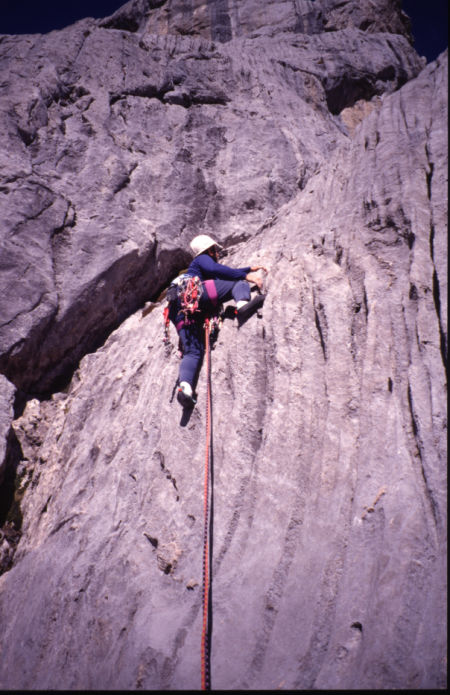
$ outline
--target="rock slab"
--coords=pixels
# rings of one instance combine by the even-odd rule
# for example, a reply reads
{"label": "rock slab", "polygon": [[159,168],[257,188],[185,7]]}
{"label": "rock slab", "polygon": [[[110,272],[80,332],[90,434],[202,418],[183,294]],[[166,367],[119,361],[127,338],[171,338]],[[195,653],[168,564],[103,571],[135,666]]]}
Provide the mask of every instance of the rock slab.
{"label": "rock slab", "polygon": [[[187,243],[196,232],[211,230],[227,247],[229,265],[267,265],[264,309],[242,326],[225,317],[212,354],[213,413],[212,526],[212,689],[222,690],[444,689],[446,685],[446,603],[447,115],[447,54],[425,67],[408,44],[407,23],[396,2],[364,2],[276,2],[255,15],[253,2],[157,2],[134,0],[105,20],[88,20],[43,37],[3,37],[0,49],[9,66],[8,107],[3,114],[10,172],[2,183],[8,223],[2,236],[8,253],[9,311],[2,334],[3,435],[18,443],[4,450],[16,473],[14,501],[21,542],[1,539],[5,570],[0,579],[0,684],[3,689],[168,690],[200,688],[201,574],[206,383],[201,373],[198,405],[188,418],[173,398],[179,363],[175,330],[167,347],[162,340],[162,287],[188,260]],[[33,103],[23,84],[38,84]]]}

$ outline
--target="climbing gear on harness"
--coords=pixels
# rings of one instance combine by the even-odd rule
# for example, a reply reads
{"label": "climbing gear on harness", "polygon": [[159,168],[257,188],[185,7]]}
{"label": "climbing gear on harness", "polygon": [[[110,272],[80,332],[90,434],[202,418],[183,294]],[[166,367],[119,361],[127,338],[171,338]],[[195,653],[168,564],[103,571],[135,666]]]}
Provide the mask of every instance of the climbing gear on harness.
{"label": "climbing gear on harness", "polygon": [[[167,345],[169,344],[170,306],[173,302],[179,302],[177,313],[181,312],[184,316],[176,324],[177,331],[187,324],[197,323],[201,316],[208,316],[210,320],[211,343],[213,344],[217,338],[222,321],[220,317],[222,306],[218,300],[217,292],[214,280],[210,279],[201,282],[198,276],[192,277],[184,274],[178,277],[172,282],[167,291],[166,298],[169,304],[163,309],[164,329],[164,335],[163,342]],[[181,356],[182,352],[181,340],[178,347]],[[203,297],[206,301],[202,301],[202,307],[200,310],[200,302]]]}
{"label": "climbing gear on harness", "polygon": [[180,306],[181,310],[185,316],[185,318],[192,317],[193,314],[199,311],[199,303],[203,293],[203,287],[200,278],[197,276],[194,277],[186,276],[179,285],[180,289],[179,292]]}
{"label": "climbing gear on harness", "polygon": [[164,334],[163,343],[169,344],[169,329],[170,321],[169,316],[170,310],[170,306],[174,301],[179,301],[179,309],[184,314],[184,318],[176,324],[178,333],[183,324],[190,323],[194,320],[195,314],[200,311],[199,307],[199,303],[203,293],[203,288],[202,283],[197,276],[193,277],[184,274],[178,277],[172,282],[167,291],[166,298],[168,303],[163,311],[164,327]]}
{"label": "climbing gear on harness", "polygon": [[217,246],[219,248],[223,248],[220,244],[210,237],[210,236],[202,234],[195,237],[190,243],[191,249],[196,257],[207,250],[213,246]]}
{"label": "climbing gear on harness", "polygon": [[201,690],[210,690],[211,686],[210,679],[210,643],[211,637],[210,606],[211,589],[210,574],[210,555],[212,544],[210,546],[211,522],[210,485],[210,473],[212,473],[212,418],[210,340],[210,333],[211,327],[209,319],[205,319],[205,334],[206,375],[207,383],[206,416],[205,420],[206,425],[205,469],[204,478],[204,524],[203,547],[203,575],[202,590],[203,612],[201,643]]}
{"label": "climbing gear on harness", "polygon": [[[171,284],[167,292],[167,299],[169,304],[177,300],[179,301],[181,311],[184,315],[186,319],[191,318],[195,313],[199,311],[199,303],[203,293],[203,284],[198,276],[192,277],[188,275],[182,275],[175,279]],[[169,313],[169,308],[164,309],[164,316]]]}
{"label": "climbing gear on harness", "polygon": [[169,314],[169,306],[166,306],[163,311],[164,325],[164,336],[163,341],[166,345],[169,341],[169,327],[170,323]]}
{"label": "climbing gear on harness", "polygon": [[218,337],[221,325],[223,321],[221,315],[215,315],[209,318],[210,324],[210,350],[214,349],[214,345]]}
{"label": "climbing gear on harness", "polygon": [[265,295],[261,294],[257,294],[254,298],[236,310],[236,317],[237,315],[239,326],[243,323],[264,303],[265,299]]}

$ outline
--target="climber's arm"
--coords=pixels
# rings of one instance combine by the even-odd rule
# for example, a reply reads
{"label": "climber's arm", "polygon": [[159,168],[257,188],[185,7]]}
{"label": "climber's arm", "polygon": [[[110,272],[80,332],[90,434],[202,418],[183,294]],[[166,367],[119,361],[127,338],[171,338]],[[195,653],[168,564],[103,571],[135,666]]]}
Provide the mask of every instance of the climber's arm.
{"label": "climber's arm", "polygon": [[218,278],[226,280],[236,280],[245,279],[246,275],[251,271],[251,267],[247,267],[236,269],[230,267],[216,262],[213,258],[206,254],[201,254],[196,260],[201,269],[203,275],[207,278]]}

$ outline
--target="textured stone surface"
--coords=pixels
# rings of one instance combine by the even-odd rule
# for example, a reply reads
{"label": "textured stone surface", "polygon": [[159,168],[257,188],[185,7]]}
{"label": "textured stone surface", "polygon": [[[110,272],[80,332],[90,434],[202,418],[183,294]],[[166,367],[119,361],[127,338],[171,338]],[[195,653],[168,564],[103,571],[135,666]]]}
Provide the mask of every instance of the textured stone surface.
{"label": "textured stone surface", "polygon": [[[106,333],[151,296],[156,296],[168,278],[187,263],[185,249],[193,229],[210,229],[225,242],[249,237],[288,200],[292,199],[345,136],[345,127],[337,115],[357,101],[395,90],[420,70],[422,63],[403,35],[366,33],[352,27],[312,34],[285,31],[273,36],[212,43],[205,38],[154,34],[153,18],[163,11],[175,33],[179,14],[191,17],[172,3],[131,2],[106,21],[84,20],[65,30],[44,35],[0,38],[1,102],[0,122],[1,152],[2,284],[0,298],[0,368],[19,388],[41,394],[55,388],[76,365],[81,356],[101,343]],[[293,10],[293,3],[276,3],[257,14],[259,27],[272,26],[271,11]],[[246,16],[255,18],[254,3],[234,3]],[[320,3],[299,3],[299,11],[320,13]],[[208,17],[221,3],[199,3]],[[123,17],[134,17],[136,26],[126,28]]]}
{"label": "textured stone surface", "polygon": [[6,443],[14,415],[14,398],[16,389],[4,376],[0,374],[0,485],[2,481],[7,448]]}
{"label": "textured stone surface", "polygon": [[[24,519],[13,565],[0,579],[0,685],[6,689],[197,689],[200,684],[202,497],[205,426],[205,374],[200,375],[198,406],[187,419],[172,399],[178,368],[175,331],[168,353],[162,341],[162,305],[154,296],[186,259],[187,240],[200,229],[212,229],[229,247],[229,264],[262,263],[269,267],[263,311],[241,327],[225,318],[212,355],[214,434],[212,687],[216,689],[417,689],[446,687],[446,386],[444,365],[447,349],[447,55],[425,68],[402,36],[372,33],[372,3],[320,3],[335,30],[295,33],[286,22],[280,35],[243,22],[243,34],[212,44],[207,37],[149,35],[147,22],[181,21],[177,4],[132,2],[102,22],[87,21],[48,36],[7,39],[15,74],[8,90],[22,107],[7,108],[10,179],[3,182],[5,199],[21,201],[5,208],[14,234],[5,236],[8,253],[25,248],[8,267],[11,295],[2,369],[22,389],[51,387],[62,355],[83,357],[67,388],[45,399],[31,398],[12,426],[21,446],[9,455],[17,469],[16,496]],[[89,93],[53,100],[28,146],[15,134],[20,111],[29,127],[32,112],[17,77],[19,52],[24,80],[35,78],[42,56]],[[254,3],[189,3],[201,19],[208,8],[248,11]],[[280,3],[278,11],[318,12],[319,3]],[[103,335],[118,324],[102,345],[84,357],[95,325]],[[395,3],[378,3],[377,22],[383,22]],[[13,544],[5,539],[5,569],[10,568]],[[128,16],[128,31],[108,28]],[[366,8],[367,32],[360,31],[360,9]],[[149,311],[131,311],[150,297]],[[96,134],[85,136],[83,114]]]}
{"label": "textured stone surface", "polygon": [[158,34],[177,34],[199,36],[223,43],[244,36],[269,36],[286,32],[301,34],[313,34],[351,28],[360,29],[370,33],[381,32],[404,35],[411,41],[409,18],[402,12],[399,0],[379,0],[375,3],[368,0],[357,2],[350,0],[267,0],[263,4],[257,0],[188,0],[173,0],[169,3],[157,0],[131,0],[110,17],[101,22],[102,26],[136,32],[144,30]]}

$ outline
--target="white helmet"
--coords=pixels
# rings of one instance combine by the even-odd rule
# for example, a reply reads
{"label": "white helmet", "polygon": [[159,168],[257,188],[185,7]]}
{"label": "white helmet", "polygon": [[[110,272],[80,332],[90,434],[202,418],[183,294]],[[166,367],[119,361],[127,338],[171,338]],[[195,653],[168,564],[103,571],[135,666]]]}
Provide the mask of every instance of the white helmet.
{"label": "white helmet", "polygon": [[218,248],[222,248],[222,246],[209,236],[204,234],[196,236],[190,243],[190,246],[195,256],[197,256],[213,246],[217,246]]}

